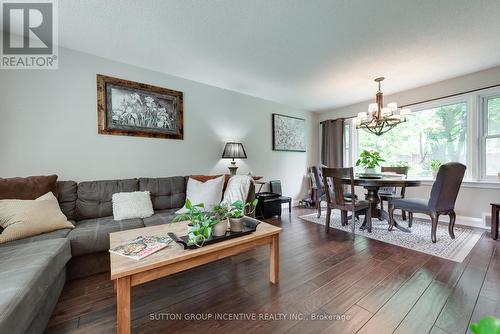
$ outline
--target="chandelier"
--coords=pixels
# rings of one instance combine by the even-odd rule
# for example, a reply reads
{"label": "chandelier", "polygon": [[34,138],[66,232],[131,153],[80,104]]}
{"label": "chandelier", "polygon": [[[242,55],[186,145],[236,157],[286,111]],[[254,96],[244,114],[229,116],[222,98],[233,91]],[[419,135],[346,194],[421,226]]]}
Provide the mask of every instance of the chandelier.
{"label": "chandelier", "polygon": [[386,107],[383,106],[383,93],[381,90],[381,82],[386,78],[380,77],[373,80],[378,83],[378,90],[376,94],[376,103],[370,103],[368,107],[368,113],[364,112],[360,112],[355,119],[356,129],[363,129],[368,132],[380,136],[386,133],[399,124],[406,121],[406,117],[411,114],[411,108],[405,108],[399,109],[397,103],[394,102],[388,103]]}

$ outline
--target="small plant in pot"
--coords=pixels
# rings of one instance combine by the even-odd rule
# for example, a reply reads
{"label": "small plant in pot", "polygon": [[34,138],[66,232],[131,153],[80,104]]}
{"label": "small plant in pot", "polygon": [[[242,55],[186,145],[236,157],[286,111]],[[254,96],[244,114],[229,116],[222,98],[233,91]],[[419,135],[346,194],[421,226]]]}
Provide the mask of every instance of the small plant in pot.
{"label": "small plant in pot", "polygon": [[240,200],[236,201],[231,204],[231,208],[229,213],[230,231],[233,232],[241,232],[243,228],[243,224],[244,216],[252,214],[254,211],[259,200],[255,199],[254,201],[245,203]]}
{"label": "small plant in pot", "polygon": [[199,247],[202,247],[206,239],[211,238],[213,226],[217,224],[218,222],[216,218],[203,211],[204,207],[204,203],[193,205],[189,199],[186,199],[186,203],[185,205],[187,212],[179,215],[175,217],[174,222],[185,221],[189,221],[188,230],[188,245],[195,245]]}
{"label": "small plant in pot", "polygon": [[218,236],[223,236],[226,234],[228,227],[228,219],[231,208],[231,206],[227,203],[223,202],[219,204],[218,204],[213,207],[213,212],[218,223],[213,226],[212,232],[213,236],[220,237]]}
{"label": "small plant in pot", "polygon": [[360,166],[364,168],[364,172],[367,174],[375,174],[376,172],[375,168],[380,166],[380,162],[385,162],[385,160],[381,157],[379,152],[375,151],[364,150],[360,155],[359,159],[356,162],[356,166]]}
{"label": "small plant in pot", "polygon": [[432,172],[433,177],[435,180],[438,171],[441,165],[442,165],[441,161],[433,159],[432,161],[431,159],[430,165]]}

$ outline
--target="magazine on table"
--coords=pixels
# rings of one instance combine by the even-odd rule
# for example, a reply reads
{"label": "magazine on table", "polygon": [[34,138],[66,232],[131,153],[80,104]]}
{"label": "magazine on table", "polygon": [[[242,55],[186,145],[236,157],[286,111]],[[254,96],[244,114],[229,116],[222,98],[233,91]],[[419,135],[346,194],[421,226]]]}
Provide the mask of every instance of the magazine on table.
{"label": "magazine on table", "polygon": [[173,240],[167,236],[163,237],[155,236],[139,236],[131,241],[111,249],[108,251],[111,253],[127,257],[135,260],[139,260],[160,250],[168,246]]}

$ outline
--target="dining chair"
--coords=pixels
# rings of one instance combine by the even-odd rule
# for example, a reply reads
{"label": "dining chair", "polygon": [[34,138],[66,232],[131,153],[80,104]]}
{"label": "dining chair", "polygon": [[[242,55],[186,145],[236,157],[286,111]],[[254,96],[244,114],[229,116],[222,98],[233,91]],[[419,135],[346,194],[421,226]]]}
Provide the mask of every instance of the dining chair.
{"label": "dining chair", "polygon": [[[385,187],[380,189],[378,193],[380,200],[380,206],[381,210],[384,210],[384,204],[383,206],[384,201],[388,202],[392,200],[397,199],[405,198],[405,191],[406,187],[402,186],[398,196],[396,187]],[[408,176],[408,172],[409,168],[408,166],[388,166],[386,167],[381,167],[381,172],[389,172],[401,175]],[[406,211],[402,210],[402,219],[406,222]]]}
{"label": "dining chair", "polygon": [[[347,215],[348,211],[352,211],[352,217],[357,217],[356,216],[358,212],[364,212],[368,231],[370,233],[372,229],[371,220],[371,207],[369,202],[364,200],[358,201],[357,200],[356,196],[350,197],[345,196],[343,179],[348,179],[349,181],[348,187],[350,191],[350,194],[354,194],[354,175],[353,168],[322,168],[323,180],[323,184],[327,185],[331,183],[333,191],[326,189],[324,191],[326,195],[327,211],[325,229],[328,234],[329,231],[332,208],[341,210],[341,221],[347,223]],[[352,233],[355,234],[355,218],[352,218]]]}
{"label": "dining chair", "polygon": [[[323,166],[312,166],[311,169],[316,187],[317,194],[316,195],[316,207],[318,211],[317,218],[320,218],[322,213],[321,206],[321,202],[324,201],[326,202],[326,196],[323,176],[322,172],[322,168],[326,168],[326,166],[322,167]],[[352,193],[344,191],[344,196],[348,199],[352,198]],[[333,189],[331,181],[328,181],[328,189],[333,192]],[[343,220],[342,225],[346,225],[346,221]],[[350,219],[350,217],[346,217],[346,220]],[[355,217],[358,218],[358,216]],[[356,196],[357,199],[357,195]]]}
{"label": "dining chair", "polygon": [[413,213],[423,213],[429,215],[432,223],[431,232],[431,239],[434,244],[436,241],[436,233],[439,216],[443,214],[449,215],[450,220],[448,228],[449,234],[453,240],[455,237],[453,230],[456,218],[454,207],[463,178],[465,174],[466,166],[460,163],[453,162],[442,165],[439,169],[434,183],[432,187],[429,199],[412,198],[404,199],[395,199],[389,202],[389,230],[392,230],[394,225],[394,209],[401,209],[409,212],[409,225],[413,218]]}

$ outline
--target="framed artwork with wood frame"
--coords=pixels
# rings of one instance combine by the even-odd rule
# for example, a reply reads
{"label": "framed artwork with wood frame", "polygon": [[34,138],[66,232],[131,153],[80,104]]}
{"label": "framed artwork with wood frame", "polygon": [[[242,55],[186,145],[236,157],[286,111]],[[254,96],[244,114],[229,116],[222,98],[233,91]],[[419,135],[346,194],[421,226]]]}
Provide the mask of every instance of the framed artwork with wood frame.
{"label": "framed artwork with wood frame", "polygon": [[98,134],[178,139],[183,140],[183,93],[178,91],[98,74],[97,79]]}

